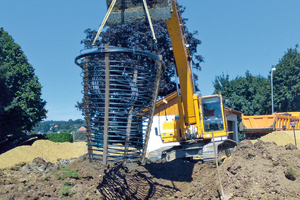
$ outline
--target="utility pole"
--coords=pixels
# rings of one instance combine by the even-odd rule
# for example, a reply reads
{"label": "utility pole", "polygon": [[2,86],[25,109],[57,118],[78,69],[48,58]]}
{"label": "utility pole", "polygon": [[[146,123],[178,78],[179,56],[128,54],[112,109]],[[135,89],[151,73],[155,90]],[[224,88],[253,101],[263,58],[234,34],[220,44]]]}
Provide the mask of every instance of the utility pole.
{"label": "utility pole", "polygon": [[274,112],[274,106],[273,91],[273,72],[277,69],[274,67],[272,67],[271,72],[271,95],[272,109],[272,115]]}
{"label": "utility pole", "polygon": [[297,144],[295,131],[295,127],[297,124],[297,122],[293,120],[291,120],[290,124],[293,128],[294,133],[295,145],[297,149]]}

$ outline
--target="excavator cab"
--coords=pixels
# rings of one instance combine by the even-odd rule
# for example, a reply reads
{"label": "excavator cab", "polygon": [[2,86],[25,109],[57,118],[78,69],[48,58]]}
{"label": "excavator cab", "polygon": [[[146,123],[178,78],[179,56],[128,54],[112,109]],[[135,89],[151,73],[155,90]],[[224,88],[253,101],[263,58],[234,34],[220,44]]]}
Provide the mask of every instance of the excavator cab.
{"label": "excavator cab", "polygon": [[213,97],[207,98],[202,98],[203,117],[204,128],[204,132],[218,131],[222,131],[224,128],[223,116],[221,102],[220,103],[221,99],[217,96]]}
{"label": "excavator cab", "polygon": [[108,25],[125,24],[135,23],[139,23],[148,21],[147,17],[147,13],[149,13],[151,20],[156,21],[163,20],[167,20],[171,19],[172,11],[173,13],[172,6],[172,0],[106,0],[108,11],[110,13],[107,22]]}

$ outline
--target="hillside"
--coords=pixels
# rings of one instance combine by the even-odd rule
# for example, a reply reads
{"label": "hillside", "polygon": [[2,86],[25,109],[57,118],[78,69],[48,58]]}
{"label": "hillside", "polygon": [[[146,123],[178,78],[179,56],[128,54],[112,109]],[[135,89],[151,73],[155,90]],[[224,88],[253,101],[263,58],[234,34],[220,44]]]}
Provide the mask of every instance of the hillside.
{"label": "hillside", "polygon": [[43,134],[47,133],[64,132],[70,132],[78,130],[80,127],[85,125],[85,121],[81,119],[73,120],[69,119],[71,120],[65,121],[52,121],[54,120],[47,121],[43,121],[39,123],[38,124],[31,133],[32,134],[40,133]]}

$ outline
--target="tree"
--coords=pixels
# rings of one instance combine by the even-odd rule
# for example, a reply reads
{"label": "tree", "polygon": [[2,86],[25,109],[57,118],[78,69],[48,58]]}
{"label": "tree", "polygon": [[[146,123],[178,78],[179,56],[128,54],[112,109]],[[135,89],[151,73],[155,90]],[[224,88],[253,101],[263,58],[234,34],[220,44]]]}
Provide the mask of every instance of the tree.
{"label": "tree", "polygon": [[270,80],[261,76],[254,76],[247,70],[244,77],[239,77],[239,76],[232,80],[229,80],[229,75],[224,75],[216,77],[213,83],[215,89],[214,92],[215,94],[221,92],[223,99],[229,99],[231,108],[238,110],[242,112],[247,115],[269,114],[271,110],[270,85]]}
{"label": "tree", "polygon": [[300,110],[300,78],[299,80],[300,74],[300,54],[298,50],[298,45],[296,45],[294,49],[290,48],[288,50],[276,66],[276,70],[273,75],[274,97],[274,108],[275,112],[298,111]]}
{"label": "tree", "polygon": [[[128,24],[116,25],[109,27],[101,33],[96,45],[99,46],[102,44],[108,44],[112,46],[124,47],[136,49],[150,52],[163,55],[163,60],[166,65],[166,71],[163,79],[161,82],[159,96],[164,96],[176,90],[176,86],[174,80],[172,79],[175,75],[175,65],[173,52],[171,47],[172,47],[167,27],[165,21],[155,21],[153,25],[157,40],[157,44],[155,44],[153,40],[152,33],[147,22],[143,23],[135,24]],[[197,31],[193,32],[194,33],[189,32],[186,26],[187,18],[183,19],[185,31],[186,38],[189,45],[189,50],[192,57],[193,68],[196,70],[201,70],[200,64],[203,60],[202,55],[196,55],[197,51],[197,46],[202,43],[200,40],[194,37],[199,33]],[[87,29],[85,32],[87,35],[85,39],[81,41],[85,46],[85,48],[90,48],[95,37],[97,32],[96,30]],[[194,83],[197,91],[198,90],[197,83],[198,78],[194,73]],[[185,8],[181,6],[180,9],[181,13],[184,13]],[[76,106],[80,108],[79,102]]]}
{"label": "tree", "polygon": [[54,120],[48,121],[43,121],[38,123],[30,133],[30,134],[45,133],[61,131],[63,132],[67,132],[69,133],[73,131],[77,131],[80,127],[85,125],[85,121],[81,119],[73,120],[69,119],[71,120],[65,121],[52,121]]}
{"label": "tree", "polygon": [[46,133],[45,138],[53,142],[59,142],[63,143],[64,142],[68,142],[72,143],[73,142],[73,138],[72,134],[71,134],[67,132],[63,132],[59,133],[53,133],[47,134]]}
{"label": "tree", "polygon": [[41,86],[36,75],[34,73],[34,68],[29,63],[20,46],[16,44],[10,35],[1,28],[0,29],[0,92],[0,136],[4,137],[11,133],[14,137],[18,137],[24,131],[29,131],[40,121],[46,117],[45,102],[41,97]]}

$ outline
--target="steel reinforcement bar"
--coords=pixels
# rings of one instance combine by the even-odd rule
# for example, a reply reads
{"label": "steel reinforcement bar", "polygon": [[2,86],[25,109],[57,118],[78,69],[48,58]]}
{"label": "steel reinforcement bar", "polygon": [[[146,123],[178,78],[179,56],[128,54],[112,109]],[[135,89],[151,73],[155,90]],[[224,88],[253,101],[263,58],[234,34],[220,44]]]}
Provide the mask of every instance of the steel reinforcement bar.
{"label": "steel reinforcement bar", "polygon": [[75,58],[75,63],[82,68],[83,86],[83,92],[84,96],[83,101],[87,132],[87,140],[88,152],[90,160],[103,160],[103,164],[107,165],[107,161],[122,162],[126,164],[127,160],[136,161],[140,159],[144,161],[150,130],[153,115],[153,111],[157,96],[160,80],[160,76],[163,74],[164,66],[159,55],[132,49],[111,47],[105,47],[83,53]]}

